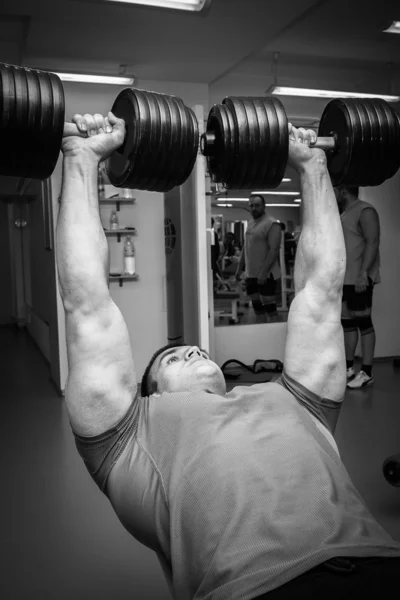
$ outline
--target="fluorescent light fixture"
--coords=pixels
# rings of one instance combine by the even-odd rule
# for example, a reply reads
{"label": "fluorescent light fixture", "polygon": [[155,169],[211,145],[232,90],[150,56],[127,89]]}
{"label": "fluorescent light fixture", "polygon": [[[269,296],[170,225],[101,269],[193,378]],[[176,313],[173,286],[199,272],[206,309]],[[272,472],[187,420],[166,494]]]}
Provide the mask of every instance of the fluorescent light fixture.
{"label": "fluorescent light fixture", "polygon": [[125,85],[132,86],[134,82],[134,78],[122,77],[118,77],[97,75],[93,75],[73,73],[55,73],[63,81],[76,82],[89,83],[106,84],[121,85]]}
{"label": "fluorescent light fixture", "polygon": [[302,199],[300,198],[296,198],[295,200],[294,198],[294,203],[301,203]]}
{"label": "fluorescent light fixture", "polygon": [[284,183],[292,181],[291,178],[283,178],[282,181],[282,183]]}
{"label": "fluorescent light fixture", "polygon": [[146,6],[150,6],[157,7],[173,9],[178,10],[184,10],[188,11],[199,12],[203,9],[205,5],[209,3],[209,0],[105,0],[108,2],[116,2]]}
{"label": "fluorescent light fixture", "polygon": [[276,86],[274,85],[265,92],[272,95],[294,96],[299,97],[339,98],[377,98],[386,100],[388,102],[400,102],[400,96],[380,94],[375,94],[351,92],[335,91],[315,89],[280,86]]}
{"label": "fluorescent light fixture", "polygon": [[229,203],[218,203],[217,206],[220,207],[232,207],[233,205]]}
{"label": "fluorescent light fixture", "polygon": [[383,32],[396,34],[400,34],[400,21],[393,21],[389,28],[385,30],[383,30]]}
{"label": "fluorescent light fixture", "polygon": [[251,195],[281,195],[298,196],[300,192],[292,191],[272,191],[268,190],[270,191],[255,191],[251,192]]}
{"label": "fluorescent light fixture", "polygon": [[293,204],[275,203],[266,203],[265,206],[266,208],[271,207],[279,207],[294,208],[298,208],[299,206],[299,204]]}

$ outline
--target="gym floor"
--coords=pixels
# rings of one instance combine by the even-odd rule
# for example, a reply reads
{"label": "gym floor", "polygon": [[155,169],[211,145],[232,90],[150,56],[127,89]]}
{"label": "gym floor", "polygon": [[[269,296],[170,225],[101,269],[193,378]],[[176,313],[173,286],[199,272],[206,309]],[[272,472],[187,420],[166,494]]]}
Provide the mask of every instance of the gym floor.
{"label": "gym floor", "polygon": [[[170,598],[155,554],[132,539],[119,522],[106,499],[93,483],[76,451],[63,400],[59,398],[49,378],[48,366],[32,340],[25,331],[10,327],[0,327],[1,402],[2,480],[1,510],[2,520],[2,550],[0,596],[6,600],[34,599],[43,600],[127,600],[131,598],[166,600]],[[400,540],[400,488],[391,487],[383,478],[381,469],[383,460],[391,454],[400,452],[400,372],[393,369],[391,362],[377,362],[374,366],[376,385],[362,391],[347,393],[337,427],[336,438],[343,461],[360,493],[374,516],[396,540]]]}

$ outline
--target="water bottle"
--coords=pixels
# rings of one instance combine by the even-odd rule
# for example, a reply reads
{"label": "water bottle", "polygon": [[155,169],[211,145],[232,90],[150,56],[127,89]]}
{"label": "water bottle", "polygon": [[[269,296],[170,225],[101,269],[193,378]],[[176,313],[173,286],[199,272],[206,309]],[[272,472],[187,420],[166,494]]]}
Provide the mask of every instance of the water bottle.
{"label": "water bottle", "polygon": [[127,236],[125,240],[124,247],[124,273],[132,276],[135,272],[135,256],[134,247],[132,242],[130,236]]}
{"label": "water bottle", "polygon": [[119,228],[119,223],[117,214],[114,210],[111,214],[110,221],[110,230],[118,230]]}

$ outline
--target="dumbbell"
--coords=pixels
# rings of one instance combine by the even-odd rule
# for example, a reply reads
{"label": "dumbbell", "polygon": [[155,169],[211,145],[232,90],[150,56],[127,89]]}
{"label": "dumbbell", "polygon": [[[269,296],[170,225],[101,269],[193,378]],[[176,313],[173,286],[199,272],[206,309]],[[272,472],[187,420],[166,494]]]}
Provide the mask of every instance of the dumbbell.
{"label": "dumbbell", "polygon": [[[111,184],[117,187],[165,192],[184,183],[191,173],[197,156],[199,140],[198,123],[194,112],[183,103],[182,99],[169,95],[137,89],[125,88],[115,99],[111,111],[125,122],[126,133],[123,145],[114,152],[106,162],[106,171]],[[82,135],[73,123],[65,123],[65,100],[63,87],[60,78],[52,73],[0,63],[0,175],[44,180],[52,175],[58,159],[63,135]]]}
{"label": "dumbbell", "polygon": [[[287,166],[289,147],[288,118],[280,100],[274,97],[227,97],[219,104],[214,105],[209,112],[206,129],[200,140],[201,153],[207,158],[207,168],[212,180],[232,189],[276,188],[281,182]],[[393,176],[400,167],[400,118],[388,103],[380,99],[364,99],[333,99],[325,108],[320,121],[317,142],[313,145],[326,151],[328,169],[334,186],[342,184],[362,186],[376,186]]]}

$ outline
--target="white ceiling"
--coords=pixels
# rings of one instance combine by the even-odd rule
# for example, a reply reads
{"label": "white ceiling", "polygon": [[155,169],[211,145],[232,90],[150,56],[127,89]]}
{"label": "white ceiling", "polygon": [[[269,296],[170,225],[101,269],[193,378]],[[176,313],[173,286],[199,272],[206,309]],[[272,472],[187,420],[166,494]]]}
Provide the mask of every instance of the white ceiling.
{"label": "white ceiling", "polygon": [[382,29],[394,19],[400,19],[400,0],[386,0],[370,3],[362,0],[211,0],[211,6],[206,15],[92,0],[14,0],[7,3],[3,0],[0,10],[0,53],[4,62],[9,62],[7,55],[25,65],[69,70],[79,65],[85,70],[117,72],[121,63],[139,79],[149,79],[213,83],[234,74],[266,75],[270,73],[272,54],[280,51],[282,63],[311,65],[332,64],[340,65],[345,61],[354,66],[382,68],[389,62],[394,63],[394,72],[400,69],[400,35],[383,34]]}
{"label": "white ceiling", "polygon": [[[394,20],[400,20],[400,0],[382,0],[369,3],[365,0],[211,0],[211,6],[205,15],[91,0],[0,0],[0,61],[55,70],[119,74],[121,64],[137,80],[166,80],[209,84],[210,104],[221,100],[224,95],[261,95],[277,77],[278,83],[335,89],[400,94],[400,35],[385,34],[381,31]],[[311,110],[308,99],[294,101],[285,106],[288,113],[309,116],[322,113],[316,103]],[[279,53],[277,74],[271,72],[274,53]]]}

